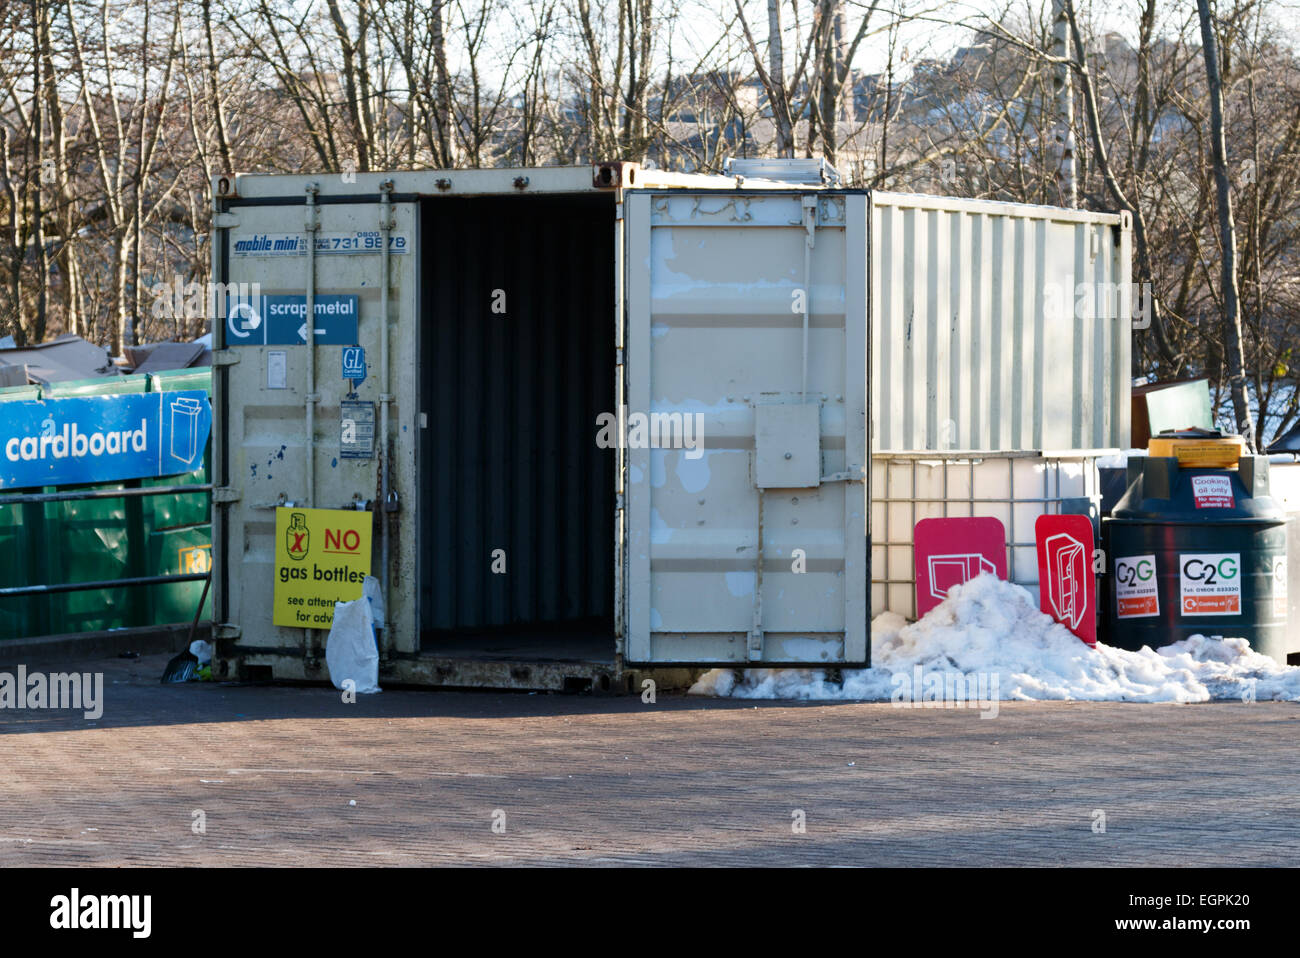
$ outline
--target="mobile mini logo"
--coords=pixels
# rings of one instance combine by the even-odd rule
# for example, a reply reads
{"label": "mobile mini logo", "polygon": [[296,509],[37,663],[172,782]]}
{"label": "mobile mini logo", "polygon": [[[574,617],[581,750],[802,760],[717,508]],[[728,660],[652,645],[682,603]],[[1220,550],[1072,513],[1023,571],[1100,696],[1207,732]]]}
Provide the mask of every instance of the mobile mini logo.
{"label": "mobile mini logo", "polygon": [[83,895],[74,886],[68,895],[58,895],[51,899],[50,927],[56,930],[130,930],[135,939],[150,938],[152,901],[150,895]]}

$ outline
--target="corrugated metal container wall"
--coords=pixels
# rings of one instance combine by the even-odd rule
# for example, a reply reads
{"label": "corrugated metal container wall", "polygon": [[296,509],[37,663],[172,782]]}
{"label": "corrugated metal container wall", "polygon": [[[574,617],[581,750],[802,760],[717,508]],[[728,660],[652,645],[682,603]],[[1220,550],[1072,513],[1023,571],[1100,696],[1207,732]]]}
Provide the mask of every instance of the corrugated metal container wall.
{"label": "corrugated metal container wall", "polygon": [[875,192],[871,193],[871,297],[874,381],[872,385],[873,450],[1052,450],[1123,447],[1127,443],[1130,348],[1130,236],[1126,216],[1023,205]]}

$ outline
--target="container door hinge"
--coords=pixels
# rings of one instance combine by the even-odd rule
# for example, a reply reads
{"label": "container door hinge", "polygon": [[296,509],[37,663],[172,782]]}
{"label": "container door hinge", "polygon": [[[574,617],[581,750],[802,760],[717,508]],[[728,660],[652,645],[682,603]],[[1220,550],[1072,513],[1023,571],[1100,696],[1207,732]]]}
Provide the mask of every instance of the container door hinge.
{"label": "container door hinge", "polygon": [[624,219],[624,204],[621,202],[616,203],[616,221],[620,221]]}
{"label": "container door hinge", "polygon": [[624,351],[621,347],[616,350],[616,366],[622,366],[625,364]]}
{"label": "container door hinge", "polygon": [[242,496],[241,491],[233,487],[214,487],[212,491],[212,501],[216,504],[228,504],[240,501]]}
{"label": "container door hinge", "polygon": [[229,639],[236,640],[240,638],[242,634],[241,628],[237,625],[230,623],[219,623],[214,625],[213,630],[213,638],[218,639]]}
{"label": "container door hinge", "polygon": [[229,229],[239,226],[239,219],[234,213],[218,213],[213,216],[212,223],[214,229]]}
{"label": "container door hinge", "polygon": [[217,366],[231,366],[237,364],[241,361],[241,353],[233,349],[221,349],[213,352],[212,357],[212,365]]}

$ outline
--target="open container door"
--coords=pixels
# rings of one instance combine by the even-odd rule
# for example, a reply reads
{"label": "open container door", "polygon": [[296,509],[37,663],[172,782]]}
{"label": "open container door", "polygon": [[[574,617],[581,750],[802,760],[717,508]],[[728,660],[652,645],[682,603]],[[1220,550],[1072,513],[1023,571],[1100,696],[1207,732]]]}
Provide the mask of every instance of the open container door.
{"label": "open container door", "polygon": [[868,199],[863,193],[815,190],[799,191],[655,192],[625,192],[626,278],[626,661],[636,664],[862,665],[868,663],[868,333],[867,329]]}

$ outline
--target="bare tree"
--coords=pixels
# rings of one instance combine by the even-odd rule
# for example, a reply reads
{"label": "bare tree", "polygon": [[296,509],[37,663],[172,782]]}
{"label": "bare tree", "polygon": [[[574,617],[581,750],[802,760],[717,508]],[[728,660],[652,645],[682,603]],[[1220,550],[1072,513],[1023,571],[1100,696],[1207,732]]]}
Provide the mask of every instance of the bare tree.
{"label": "bare tree", "polygon": [[1212,165],[1216,189],[1220,242],[1222,247],[1220,276],[1224,311],[1223,329],[1231,397],[1238,431],[1254,447],[1256,439],[1246,382],[1237,271],[1238,264],[1236,236],[1224,133],[1223,84],[1219,66],[1218,43],[1208,0],[1197,0],[1210,106]]}
{"label": "bare tree", "polygon": [[[1152,311],[1152,329],[1134,339],[1134,373],[1158,377],[1208,375],[1229,421],[1245,406],[1261,436],[1300,418],[1296,340],[1300,335],[1300,177],[1300,57],[1277,0],[1209,0],[1217,68],[1207,72],[1204,23],[1188,4],[1145,0],[1107,14],[1106,33],[1071,0],[1041,0],[962,18],[958,0],[733,0],[708,11],[708,0],[520,0],[301,0],[14,0],[0,15],[0,332],[28,342],[72,330],[117,347],[144,339],[195,334],[196,322],[145,308],[152,283],[208,279],[212,176],[220,172],[571,164],[618,156],[685,170],[719,170],[727,156],[826,156],[854,185],[1130,211],[1134,223],[1135,273]],[[972,29],[969,43],[929,27],[955,24]]]}
{"label": "bare tree", "polygon": [[605,9],[594,7],[589,0],[575,0],[571,11],[582,55],[572,58],[571,67],[581,91],[580,95],[592,158],[624,157],[637,160],[644,159],[649,145],[647,131],[650,112],[651,66],[656,26],[651,0],[619,0],[613,20],[607,18]]}
{"label": "bare tree", "polygon": [[1053,0],[1052,23],[1052,56],[1055,62],[1053,85],[1055,96],[1057,120],[1055,139],[1059,155],[1057,178],[1060,190],[1060,201],[1062,205],[1070,208],[1077,206],[1077,192],[1075,158],[1073,91],[1073,82],[1070,69],[1069,50],[1069,20],[1065,5],[1068,0]]}

